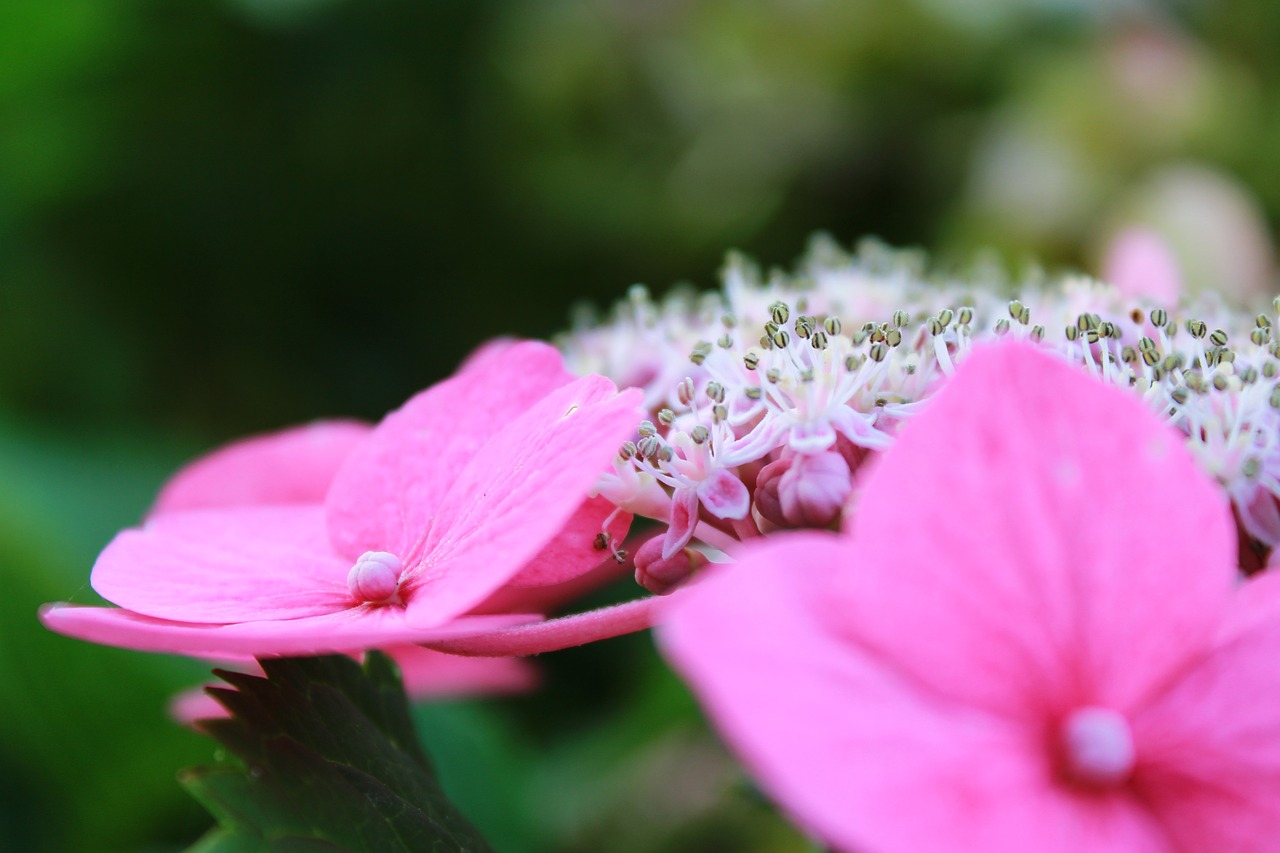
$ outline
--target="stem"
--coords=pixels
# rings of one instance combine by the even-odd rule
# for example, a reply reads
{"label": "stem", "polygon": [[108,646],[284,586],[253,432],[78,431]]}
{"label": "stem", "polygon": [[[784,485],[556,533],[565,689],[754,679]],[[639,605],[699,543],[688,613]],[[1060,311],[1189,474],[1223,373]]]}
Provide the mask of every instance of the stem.
{"label": "stem", "polygon": [[711,546],[726,553],[731,553],[739,543],[733,536],[703,521],[699,521],[695,528],[694,537]]}

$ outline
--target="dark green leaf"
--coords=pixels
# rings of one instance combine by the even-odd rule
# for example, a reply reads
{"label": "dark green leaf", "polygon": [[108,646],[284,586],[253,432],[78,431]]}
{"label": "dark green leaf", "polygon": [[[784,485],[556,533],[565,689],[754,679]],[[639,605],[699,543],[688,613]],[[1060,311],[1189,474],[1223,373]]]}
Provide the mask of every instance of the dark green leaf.
{"label": "dark green leaf", "polygon": [[260,850],[315,851],[488,851],[489,845],[444,796],[426,757],[419,747],[395,666],[385,656],[371,652],[364,667],[344,656],[262,660],[265,677],[218,671],[218,675],[236,689],[214,688],[209,692],[231,713],[230,718],[204,721],[202,727],[242,761],[188,771],[181,776],[184,787],[218,819],[219,827],[191,848],[198,853],[237,853]]}

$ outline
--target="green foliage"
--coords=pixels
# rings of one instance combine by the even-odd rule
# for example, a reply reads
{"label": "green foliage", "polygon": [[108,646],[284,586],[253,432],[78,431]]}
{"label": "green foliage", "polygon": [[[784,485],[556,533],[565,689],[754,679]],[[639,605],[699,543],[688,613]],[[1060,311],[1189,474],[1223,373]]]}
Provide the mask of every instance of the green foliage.
{"label": "green foliage", "polygon": [[346,656],[262,660],[266,678],[225,671],[216,673],[236,689],[210,688],[232,717],[205,721],[200,725],[240,760],[185,772],[180,779],[187,789],[218,818],[220,826],[194,848],[201,853],[251,850],[454,851],[488,851],[488,844],[445,797],[416,738],[401,685],[393,664],[384,656],[372,652],[363,668]]}

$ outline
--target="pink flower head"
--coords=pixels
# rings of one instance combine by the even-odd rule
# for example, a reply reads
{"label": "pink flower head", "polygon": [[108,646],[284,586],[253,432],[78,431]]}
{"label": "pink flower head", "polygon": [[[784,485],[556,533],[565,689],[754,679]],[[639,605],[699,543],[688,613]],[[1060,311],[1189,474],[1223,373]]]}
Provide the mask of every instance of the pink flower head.
{"label": "pink flower head", "polygon": [[978,349],[863,480],[851,531],[784,533],[740,552],[741,562],[672,600],[659,640],[720,727],[764,785],[800,823],[840,849],[878,851],[1260,851],[1276,849],[1280,817],[1280,583],[1271,575],[1238,586],[1233,525],[1226,498],[1196,467],[1177,433],[1159,422],[1139,401],[1024,343]]}
{"label": "pink flower head", "polygon": [[554,349],[536,342],[494,347],[471,360],[462,372],[413,398],[349,451],[322,504],[266,504],[158,513],[143,528],[123,532],[100,554],[91,578],[95,590],[124,609],[52,606],[41,614],[49,627],[81,638],[135,648],[210,656],[345,651],[468,635],[514,621],[509,616],[461,617],[504,584],[556,584],[591,570],[602,556],[593,544],[607,517],[625,523],[605,501],[585,497],[637,420],[637,392],[618,392],[610,381],[595,375],[571,381]]}

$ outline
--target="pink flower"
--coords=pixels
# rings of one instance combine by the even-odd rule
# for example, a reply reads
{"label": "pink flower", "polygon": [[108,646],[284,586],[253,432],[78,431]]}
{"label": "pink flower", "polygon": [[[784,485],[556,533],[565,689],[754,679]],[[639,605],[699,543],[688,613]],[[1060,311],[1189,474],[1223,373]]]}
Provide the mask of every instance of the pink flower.
{"label": "pink flower", "polygon": [[627,521],[602,499],[583,500],[638,419],[636,391],[618,393],[611,382],[597,375],[571,381],[554,349],[534,342],[490,348],[471,360],[462,372],[411,399],[350,450],[321,505],[309,503],[221,507],[155,514],[143,528],[123,532],[100,554],[91,578],[95,590],[124,609],[51,606],[41,614],[47,626],[67,634],[114,645],[208,656],[319,653],[467,636],[523,620],[506,615],[462,617],[505,584],[535,586],[569,581],[599,564],[602,554],[593,544],[609,518],[624,529]]}
{"label": "pink flower", "polygon": [[1239,584],[1235,567],[1235,535],[1227,499],[1196,467],[1175,430],[1161,424],[1139,401],[1028,345],[1010,344],[977,351],[861,482],[852,530],[840,535],[817,532],[786,533],[740,552],[741,562],[673,599],[659,640],[725,734],[764,785],[801,824],[840,849],[875,851],[1274,851],[1280,819],[1280,575]]}

